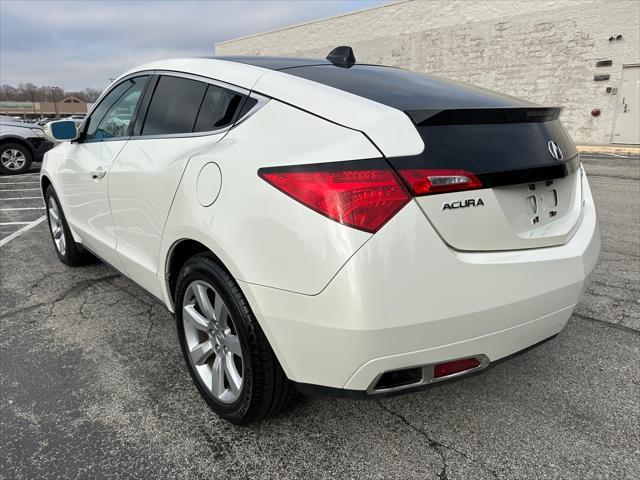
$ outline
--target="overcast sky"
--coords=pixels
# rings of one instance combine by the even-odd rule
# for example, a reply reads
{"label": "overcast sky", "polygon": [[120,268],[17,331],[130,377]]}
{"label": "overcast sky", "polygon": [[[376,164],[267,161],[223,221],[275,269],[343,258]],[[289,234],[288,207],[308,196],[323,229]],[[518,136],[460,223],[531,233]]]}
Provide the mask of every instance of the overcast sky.
{"label": "overcast sky", "polygon": [[38,85],[56,85],[68,90],[83,89],[87,87],[104,88],[113,77],[136,65],[160,58],[212,55],[215,43],[226,40],[387,3],[389,0],[261,1],[163,1],[159,0],[131,1],[120,0],[102,1],[90,0],[64,1],[0,0],[0,83],[15,85],[21,82],[31,82]]}

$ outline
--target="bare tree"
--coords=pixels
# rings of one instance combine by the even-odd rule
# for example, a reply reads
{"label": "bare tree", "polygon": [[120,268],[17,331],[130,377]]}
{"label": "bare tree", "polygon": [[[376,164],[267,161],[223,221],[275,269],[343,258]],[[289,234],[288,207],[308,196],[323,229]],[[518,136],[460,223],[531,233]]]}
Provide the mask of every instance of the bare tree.
{"label": "bare tree", "polygon": [[48,85],[38,86],[32,83],[19,83],[16,87],[10,85],[4,84],[0,86],[0,101],[29,101],[34,102],[53,101],[54,91],[55,93],[56,101],[68,96],[74,96],[86,102],[91,103],[95,102],[101,93],[98,89],[88,87],[80,91],[65,91],[62,87]]}

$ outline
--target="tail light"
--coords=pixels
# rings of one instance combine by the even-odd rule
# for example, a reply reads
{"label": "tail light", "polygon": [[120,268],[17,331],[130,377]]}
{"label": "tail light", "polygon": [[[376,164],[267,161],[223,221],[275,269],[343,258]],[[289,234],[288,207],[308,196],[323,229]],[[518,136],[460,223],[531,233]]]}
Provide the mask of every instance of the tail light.
{"label": "tail light", "polygon": [[421,169],[400,169],[399,173],[415,196],[420,196],[440,193],[444,193],[483,188],[482,182],[472,173],[464,170],[443,170]]}
{"label": "tail light", "polygon": [[263,168],[257,172],[260,177],[295,200],[337,222],[371,233],[376,232],[402,208],[411,198],[400,180],[384,159],[367,160],[314,164],[285,167]]}

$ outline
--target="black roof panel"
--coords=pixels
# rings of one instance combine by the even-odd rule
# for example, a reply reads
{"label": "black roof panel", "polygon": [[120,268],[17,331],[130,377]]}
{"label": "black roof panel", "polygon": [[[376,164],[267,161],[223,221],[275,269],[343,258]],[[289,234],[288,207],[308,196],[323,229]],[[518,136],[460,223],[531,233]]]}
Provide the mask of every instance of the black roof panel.
{"label": "black roof panel", "polygon": [[297,58],[292,57],[260,56],[215,56],[214,59],[229,61],[246,64],[274,70],[280,70],[295,67],[319,65],[331,65],[331,62],[325,59]]}
{"label": "black roof panel", "polygon": [[517,98],[501,94],[467,84],[398,68],[372,65],[355,65],[349,68],[330,65],[306,66],[285,69],[285,73],[297,76],[320,83],[405,111],[412,110],[428,110],[482,108],[531,107],[533,104]]}
{"label": "black roof panel", "polygon": [[243,63],[280,71],[342,90],[407,112],[432,111],[424,113],[430,116],[436,111],[447,109],[467,109],[531,107],[535,104],[516,98],[501,94],[467,84],[398,68],[378,65],[356,64],[350,67],[338,66],[325,59],[254,56],[218,56],[216,59]]}

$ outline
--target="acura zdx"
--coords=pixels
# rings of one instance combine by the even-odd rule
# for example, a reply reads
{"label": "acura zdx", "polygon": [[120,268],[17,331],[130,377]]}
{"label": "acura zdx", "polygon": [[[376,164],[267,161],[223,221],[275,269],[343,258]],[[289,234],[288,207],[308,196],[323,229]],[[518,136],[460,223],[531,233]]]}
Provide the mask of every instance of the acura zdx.
{"label": "acura zdx", "polygon": [[281,409],[297,392],[375,398],[469,374],[558,334],[568,321],[599,255],[600,241],[593,200],[577,149],[559,121],[560,108],[540,106],[464,84],[391,67],[356,63],[350,47],[338,47],[325,59],[262,57],[224,57],[166,60],[143,65],[122,75],[104,92],[78,130],[72,121],[52,122],[49,134],[61,143],[46,154],[40,177],[55,251],[63,263],[76,267],[97,256],[142,287],[175,313],[178,336],[190,376],[209,406],[223,418],[239,424],[257,421]]}

